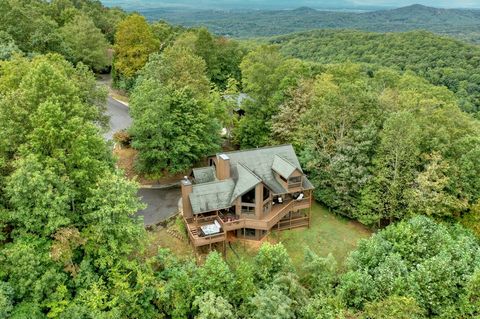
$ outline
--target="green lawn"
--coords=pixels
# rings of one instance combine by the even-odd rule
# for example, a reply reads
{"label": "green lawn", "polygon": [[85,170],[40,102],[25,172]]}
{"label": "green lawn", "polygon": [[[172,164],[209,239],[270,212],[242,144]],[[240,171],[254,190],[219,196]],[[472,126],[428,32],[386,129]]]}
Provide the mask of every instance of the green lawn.
{"label": "green lawn", "polygon": [[[287,249],[295,265],[300,266],[303,260],[305,248],[309,248],[321,256],[326,256],[331,252],[336,259],[340,266],[348,254],[348,253],[354,249],[360,239],[370,237],[371,231],[356,222],[341,217],[329,212],[326,208],[315,202],[312,207],[311,227],[271,233],[266,240],[273,243],[281,242]],[[151,241],[150,254],[154,255],[159,247],[169,248],[176,254],[182,257],[191,257],[194,255],[191,247],[186,240],[180,240],[173,237],[167,233],[166,229],[161,228],[154,232],[149,232]],[[240,240],[232,244],[236,253],[239,257],[248,261],[252,261],[261,243],[255,242],[251,242],[245,243]],[[234,252],[227,246],[227,262],[234,267],[238,259]],[[181,233],[183,231],[178,228],[178,224],[172,222],[170,227]]]}
{"label": "green lawn", "polygon": [[[274,242],[281,242],[287,249],[295,265],[298,266],[303,262],[305,248],[309,248],[321,256],[326,256],[331,252],[336,259],[341,264],[347,256],[356,246],[358,241],[363,238],[368,238],[372,232],[358,223],[335,215],[319,204],[315,202],[312,207],[311,226],[309,229],[303,228],[285,231],[271,233],[267,241]],[[255,253],[256,249],[238,242],[234,244],[234,249],[240,257],[248,260],[252,259]],[[236,257],[229,248],[228,250],[227,261],[234,262]]]}

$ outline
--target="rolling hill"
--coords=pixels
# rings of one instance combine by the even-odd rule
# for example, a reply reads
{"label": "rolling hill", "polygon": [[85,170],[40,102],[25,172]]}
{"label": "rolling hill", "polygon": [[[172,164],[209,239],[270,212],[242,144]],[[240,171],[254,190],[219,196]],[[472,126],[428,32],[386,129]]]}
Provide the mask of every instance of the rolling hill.
{"label": "rolling hill", "polygon": [[480,10],[472,9],[442,9],[418,5],[413,5],[396,9],[361,12],[320,11],[306,7],[292,10],[245,10],[241,11],[211,10],[195,11],[189,10],[144,8],[138,10],[150,20],[165,20],[171,23],[187,26],[205,26],[216,34],[242,38],[271,36],[315,29],[352,29],[376,32],[398,32],[422,29],[436,33],[452,36],[467,41],[480,43]]}

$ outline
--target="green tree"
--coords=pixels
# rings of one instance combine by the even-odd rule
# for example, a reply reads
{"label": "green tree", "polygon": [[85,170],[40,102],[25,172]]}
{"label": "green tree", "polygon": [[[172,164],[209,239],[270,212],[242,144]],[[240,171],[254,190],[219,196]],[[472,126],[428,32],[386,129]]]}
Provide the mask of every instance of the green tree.
{"label": "green tree", "polygon": [[[143,247],[144,228],[133,215],[143,207],[139,202],[136,185],[127,181],[115,170],[110,152],[99,132],[97,103],[101,96],[90,73],[82,66],[77,69],[55,55],[28,60],[16,58],[6,63],[0,81],[6,92],[0,100],[0,113],[6,124],[0,131],[3,135],[16,128],[18,138],[7,140],[1,144],[2,155],[5,165],[2,178],[2,221],[8,243],[0,244],[0,282],[7,282],[14,288],[14,309],[10,312],[13,318],[72,317],[89,317],[102,318],[138,315],[145,318],[153,317],[155,311],[153,306],[155,281],[151,268],[142,265],[132,252]],[[22,99],[14,99],[14,94],[20,94]]]}
{"label": "green tree", "polygon": [[110,65],[108,54],[109,45],[105,37],[88,16],[82,15],[77,15],[69,22],[64,25],[60,30],[61,37],[65,46],[64,55],[68,60],[75,64],[81,62],[87,65],[96,71],[101,71]]}
{"label": "green tree", "polygon": [[235,304],[240,305],[245,303],[257,292],[257,287],[255,281],[254,272],[254,268],[252,264],[244,261],[241,261],[235,270],[234,275],[235,285],[234,283],[235,291],[233,298]]}
{"label": "green tree", "polygon": [[[393,297],[400,296],[413,299],[427,316],[437,316],[442,314],[448,317],[457,317],[458,312],[454,309],[461,304],[461,298],[467,291],[468,280],[463,279],[473,275],[480,262],[480,253],[478,241],[474,237],[459,226],[451,226],[440,224],[426,217],[419,216],[408,220],[399,222],[386,228],[373,236],[369,239],[361,241],[358,247],[349,257],[347,261],[347,272],[341,276],[338,292],[344,302],[351,307],[360,310],[367,304],[381,302],[374,307],[393,307],[398,308],[404,302]],[[388,300],[390,296],[395,299]],[[410,304],[409,309],[415,305]]]}
{"label": "green tree", "polygon": [[370,303],[366,304],[364,313],[362,314],[362,318],[369,319],[418,319],[425,318],[424,313],[413,298],[407,297],[392,296],[384,300],[378,302]]}
{"label": "green tree", "polygon": [[342,319],[346,318],[346,314],[345,307],[340,299],[336,296],[326,296],[321,294],[317,294],[310,298],[301,309],[301,318],[308,319]]}
{"label": "green tree", "polygon": [[460,312],[462,315],[467,316],[475,317],[480,315],[480,271],[478,268],[474,273],[469,279],[467,285],[465,294],[462,296],[463,302]]}
{"label": "green tree", "polygon": [[316,78],[303,81],[283,103],[273,125],[274,139],[279,143],[293,142],[301,156],[302,164],[309,173],[309,177],[316,187],[315,197],[334,210],[352,218],[359,207],[359,195],[371,177],[372,157],[376,144],[379,123],[382,119],[379,102],[370,80],[359,65],[346,64],[331,67]]}
{"label": "green tree", "polygon": [[194,307],[198,308],[198,313],[194,318],[203,319],[231,319],[235,318],[233,308],[224,297],[216,296],[212,291],[208,291],[201,295],[197,296],[193,304]]}
{"label": "green tree", "polygon": [[312,293],[320,293],[327,294],[333,291],[333,288],[337,281],[337,263],[333,255],[329,254],[326,258],[320,257],[310,250],[308,249],[305,254],[305,259],[301,271],[302,275],[301,280],[302,284]]}
{"label": "green tree", "polygon": [[49,256],[50,248],[50,244],[48,239],[29,235],[25,235],[17,238],[14,242],[2,247],[0,254],[0,259],[2,262],[2,269],[0,273],[2,280],[8,282],[14,290],[14,299],[35,304],[42,305],[55,290],[57,286],[67,280],[67,275],[61,272],[61,268],[52,261]]}
{"label": "green tree", "polygon": [[256,295],[250,299],[250,303],[251,311],[250,313],[252,318],[258,319],[263,318],[282,319],[295,318],[294,313],[291,307],[292,305],[292,301],[288,296],[284,294],[275,286],[271,286],[264,289],[258,291]]}
{"label": "green tree", "polygon": [[182,34],[177,38],[174,45],[190,49],[196,55],[202,58],[206,62],[207,78],[221,89],[225,89],[229,78],[234,78],[239,82],[241,78],[240,69],[240,64],[245,53],[236,41],[222,37],[216,38],[205,28],[200,28]]}
{"label": "green tree", "polygon": [[480,202],[477,203],[471,206],[470,211],[466,213],[462,216],[460,220],[463,225],[467,228],[471,230],[478,237],[480,237]]}
{"label": "green tree", "polygon": [[335,64],[349,62],[374,64],[394,69],[401,72],[410,71],[425,79],[432,84],[439,87],[446,87],[456,94],[461,110],[476,114],[480,106],[478,97],[480,92],[479,61],[480,51],[477,46],[446,37],[439,36],[429,32],[421,31],[382,33],[372,33],[353,30],[316,30],[314,31],[284,36],[274,39],[270,42],[278,44],[282,53],[289,56],[325,64]]}
{"label": "green tree", "polygon": [[61,44],[61,39],[58,33],[58,25],[53,19],[48,16],[48,6],[46,2],[33,0],[28,1],[8,0],[0,3],[0,30],[4,31],[10,35],[16,44],[23,52],[36,53],[58,52]]}
{"label": "green tree", "polygon": [[468,204],[449,193],[447,188],[450,187],[449,176],[449,164],[442,160],[440,154],[434,153],[429,158],[429,162],[425,170],[416,176],[415,185],[408,199],[410,208],[413,213],[422,214],[429,216],[458,216],[460,212],[466,209]]}
{"label": "green tree", "polygon": [[243,107],[245,111],[245,116],[241,118],[239,125],[235,133],[236,142],[243,147],[253,147],[264,146],[270,143],[272,132],[272,118],[279,112],[279,106],[285,99],[291,88],[296,87],[302,79],[312,73],[309,65],[299,60],[293,59],[286,59],[279,53],[277,48],[273,46],[261,46],[246,55],[242,61],[240,68],[242,72],[242,82],[244,91],[250,98],[245,100]]}
{"label": "green tree", "polygon": [[255,99],[260,99],[264,102],[266,102],[270,96],[274,95],[278,87],[278,83],[279,79],[274,74],[275,70],[280,67],[285,58],[278,52],[278,48],[271,46],[262,46],[257,49],[247,54],[241,63],[242,77],[242,81],[245,92]]}
{"label": "green tree", "polygon": [[[366,223],[380,222],[380,220],[385,218],[391,221],[401,218],[405,215],[407,207],[406,190],[411,187],[415,178],[416,169],[419,162],[420,149],[419,132],[419,127],[413,114],[404,111],[399,113],[392,114],[386,121],[382,132],[380,136],[381,141],[374,162],[375,177],[371,182],[375,185],[368,189],[364,195],[361,211],[360,220]],[[375,200],[371,200],[370,196],[374,196]],[[375,216],[377,220],[369,220]],[[368,210],[372,210],[374,214],[369,213]],[[368,194],[371,190],[374,194]],[[362,213],[367,210],[366,214]]]}
{"label": "green tree", "polygon": [[11,58],[15,53],[19,53],[21,52],[10,35],[4,31],[0,31],[0,60],[7,60]]}
{"label": "green tree", "polygon": [[300,315],[302,307],[307,301],[308,292],[306,288],[302,286],[297,275],[293,272],[289,273],[277,275],[272,284],[274,287],[278,287],[278,289],[292,300],[291,308],[297,318]]}
{"label": "green tree", "polygon": [[56,230],[73,222],[73,217],[69,207],[74,199],[72,190],[62,177],[57,175],[55,169],[42,164],[38,157],[34,155],[30,155],[15,162],[15,171],[7,180],[5,195],[8,199],[9,206],[13,209],[9,212],[9,216],[8,220],[14,224],[16,228],[46,236],[53,234]]}
{"label": "green tree", "polygon": [[153,79],[163,86],[170,86],[175,89],[180,89],[188,86],[197,96],[204,98],[208,96],[210,89],[210,84],[205,74],[206,71],[205,62],[188,49],[177,46],[166,48],[161,54],[156,54],[152,55],[148,63],[141,72],[140,82],[145,79]]}
{"label": "green tree", "polygon": [[285,248],[282,244],[277,244],[273,245],[267,242],[268,243],[263,243],[254,259],[255,269],[255,276],[258,281],[258,284],[266,286],[272,283],[273,279],[278,275],[285,274],[293,271],[293,266],[290,258]]}
{"label": "green tree", "polygon": [[200,296],[207,292],[211,292],[217,296],[221,296],[227,300],[232,300],[235,293],[234,286],[231,284],[234,283],[234,277],[232,271],[231,271],[221,255],[217,252],[211,252],[207,257],[205,262],[199,269],[196,276],[194,289],[196,295]]}
{"label": "green tree", "polygon": [[160,42],[160,51],[162,51],[173,44],[179,35],[180,36],[184,31],[184,27],[180,26],[174,26],[169,24],[164,21],[158,21],[150,25],[152,30],[152,31],[155,36]]}
{"label": "green tree", "polygon": [[159,176],[165,171],[176,173],[181,172],[203,157],[219,149],[219,142],[220,126],[218,121],[215,117],[214,106],[208,101],[196,98],[196,93],[188,87],[178,90],[168,86],[160,86],[158,81],[144,80],[136,87],[131,100],[131,112],[133,119],[133,124],[130,129],[133,139],[132,146],[139,150],[137,168],[143,172]]}
{"label": "green tree", "polygon": [[14,294],[13,289],[8,282],[0,282],[0,316],[5,318],[9,317],[9,315],[13,309],[13,298]]}
{"label": "green tree", "polygon": [[132,251],[140,251],[143,243],[143,239],[145,235],[142,223],[133,215],[145,206],[140,203],[136,194],[138,188],[136,184],[127,180],[119,173],[112,173],[108,172],[99,179],[95,185],[92,185],[88,191],[89,196],[81,206],[83,213],[81,217],[82,231],[81,229],[82,237],[86,239],[85,245],[85,253],[95,260],[95,265],[100,268],[112,267],[118,262],[117,258],[122,258],[129,255]]}
{"label": "green tree", "polygon": [[159,299],[163,312],[174,318],[183,318],[187,316],[191,313],[192,305],[196,297],[191,286],[192,280],[195,276],[195,272],[197,271],[197,266],[192,262],[186,262],[188,263],[179,264],[168,267],[164,270],[165,286]]}
{"label": "green tree", "polygon": [[343,302],[349,307],[360,309],[364,307],[365,303],[375,299],[376,291],[372,289],[373,287],[373,281],[371,276],[367,271],[359,270],[350,271],[342,275],[340,284],[337,289],[337,293]]}
{"label": "green tree", "polygon": [[155,37],[150,27],[143,16],[137,14],[133,14],[128,17],[118,24],[117,30],[115,36],[115,44],[114,48],[115,52],[114,61],[114,66],[117,73],[127,78],[133,78],[139,70],[142,69],[148,60],[149,55],[157,50],[159,46],[158,40]]}
{"label": "green tree", "polygon": [[[19,151],[21,146],[27,141],[28,135],[34,131],[34,119],[41,125],[37,129],[36,133],[40,135],[47,132],[42,127],[50,124],[52,140],[63,134],[57,130],[58,126],[53,129],[51,125],[59,125],[63,119],[74,115],[84,119],[84,121],[103,123],[103,110],[105,106],[106,92],[97,86],[92,73],[85,67],[74,68],[59,55],[39,56],[30,61],[20,57],[1,63],[3,72],[0,78],[0,86],[4,94],[0,99],[0,117],[3,127],[0,131],[0,157],[4,158],[7,165]],[[37,111],[41,105],[50,112],[58,112],[53,119],[43,119],[37,116]],[[90,125],[84,135],[88,132],[92,133],[92,129],[96,131],[96,127]],[[44,142],[43,137],[37,135],[39,142]],[[82,123],[70,122],[71,125],[82,125]],[[90,136],[91,140],[96,138]]]}

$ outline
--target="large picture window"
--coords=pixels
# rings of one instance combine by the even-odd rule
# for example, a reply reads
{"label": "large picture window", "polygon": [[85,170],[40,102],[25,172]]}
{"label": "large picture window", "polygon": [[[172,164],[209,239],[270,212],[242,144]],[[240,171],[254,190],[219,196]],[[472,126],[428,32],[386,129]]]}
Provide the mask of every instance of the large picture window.
{"label": "large picture window", "polygon": [[270,196],[270,192],[268,188],[264,186],[263,187],[263,201],[267,200]]}
{"label": "large picture window", "polygon": [[255,188],[252,189],[243,195],[242,194],[241,201],[243,203],[249,203],[254,204],[255,202]]}

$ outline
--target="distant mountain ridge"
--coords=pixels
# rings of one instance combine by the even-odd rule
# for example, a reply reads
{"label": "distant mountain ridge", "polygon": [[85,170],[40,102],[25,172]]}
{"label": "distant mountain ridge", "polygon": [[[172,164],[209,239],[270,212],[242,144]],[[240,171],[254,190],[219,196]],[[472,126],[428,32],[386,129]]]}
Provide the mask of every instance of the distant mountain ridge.
{"label": "distant mountain ridge", "polygon": [[177,9],[202,10],[244,10],[248,9],[255,10],[278,10],[293,9],[296,7],[311,7],[327,9],[338,8],[355,8],[360,7],[364,8],[377,9],[382,6],[359,6],[350,0],[323,0],[319,2],[318,0],[298,0],[296,1],[286,0],[224,0],[220,1],[216,0],[101,0],[106,6],[120,6],[128,10],[152,9],[161,8]]}
{"label": "distant mountain ridge", "polygon": [[171,23],[187,26],[205,26],[216,34],[243,38],[271,36],[316,29],[353,29],[377,32],[401,32],[422,29],[436,33],[455,37],[475,43],[480,43],[480,9],[444,9],[429,7],[421,5],[412,5],[405,7],[394,9],[365,12],[351,12],[316,10],[309,7],[302,7],[291,10],[243,10],[239,11],[211,10],[196,11],[164,9],[139,9],[138,11],[151,20],[165,20]]}
{"label": "distant mountain ridge", "polygon": [[295,9],[294,9],[291,11],[298,12],[308,12],[317,11],[317,10],[310,7],[304,6],[303,7],[299,7]]}

